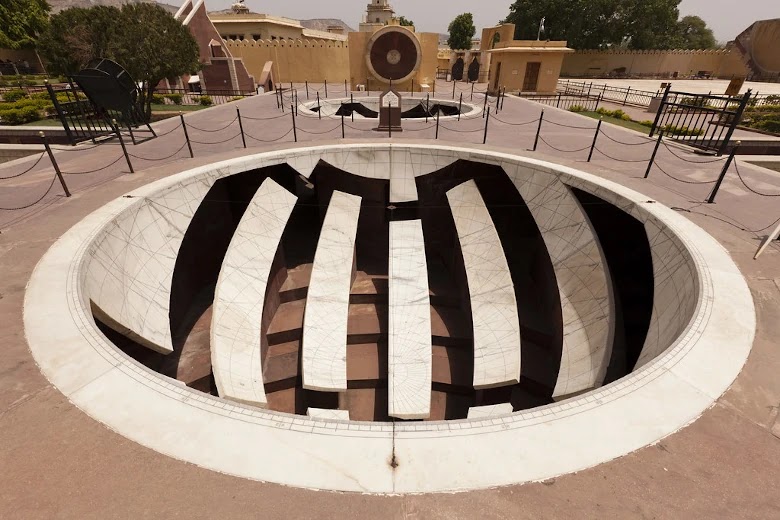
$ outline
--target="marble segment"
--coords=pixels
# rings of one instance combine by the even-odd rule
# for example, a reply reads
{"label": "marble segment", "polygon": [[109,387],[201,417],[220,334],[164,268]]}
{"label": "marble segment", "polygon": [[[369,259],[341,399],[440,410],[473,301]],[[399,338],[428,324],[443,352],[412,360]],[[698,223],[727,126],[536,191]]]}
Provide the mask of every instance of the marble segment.
{"label": "marble segment", "polygon": [[553,394],[554,399],[602,386],[611,356],[614,331],[614,306],[606,263],[594,231],[582,207],[566,185],[550,172],[525,166],[504,168],[527,204],[540,230],[552,261],[561,299],[564,337],[560,371]]}
{"label": "marble segment", "polygon": [[474,339],[474,372],[473,385],[475,389],[481,389],[516,384],[520,381],[521,365],[521,341],[517,305],[512,279],[500,239],[476,184],[472,179],[447,192],[448,197],[460,242],[467,276],[471,304]]}
{"label": "marble segment", "polygon": [[511,403],[501,403],[503,404],[494,405],[473,407],[469,408],[467,419],[485,419],[513,414],[513,407]]}
{"label": "marble segment", "polygon": [[308,150],[291,153],[287,163],[305,177],[309,178],[320,161],[327,163],[348,173],[367,178],[383,180],[390,180],[390,203],[415,202],[418,197],[414,177],[430,174],[452,164],[456,159],[453,154],[437,154],[429,150],[389,146],[359,146],[337,149],[330,147],[326,149],[313,148]]}
{"label": "marble segment", "polygon": [[215,293],[211,331],[211,349],[213,373],[219,394],[223,398],[263,407],[268,405],[264,389],[261,353],[261,319],[265,302],[266,288],[276,253],[288,220],[298,199],[270,178],[265,180],[250,202],[246,212],[231,241],[222,266]]}
{"label": "marble segment", "polygon": [[685,330],[695,310],[699,293],[695,268],[691,263],[685,247],[679,239],[666,228],[660,226],[654,221],[649,220],[644,223],[651,249],[654,275],[654,287],[653,310],[646,340],[634,369],[644,366],[665,351]]}
{"label": "marble segment", "polygon": [[303,329],[303,385],[304,389],[332,392],[342,392],[347,390],[346,366],[347,330],[355,242],[362,198],[334,190],[324,221],[315,255],[306,304]]}
{"label": "marble segment", "polygon": [[[33,271],[24,296],[24,335],[40,372],[77,408],[125,438],[177,460],[238,477],[312,489],[389,494],[463,491],[551,479],[620,457],[658,441],[692,423],[730,387],[748,358],[756,331],[755,309],[748,285],[724,247],[685,217],[623,186],[571,168],[505,154],[439,146],[409,145],[411,150],[422,149],[480,160],[498,160],[510,175],[529,176],[528,170],[540,171],[608,200],[645,222],[652,243],[662,247],[663,242],[647,223],[667,228],[662,234],[680,239],[692,277],[673,276],[696,295],[696,305],[681,311],[689,325],[668,345],[659,344],[660,356],[616,383],[560,403],[495,418],[444,422],[362,423],[318,420],[248,407],[184,387],[129,359],[96,328],[90,307],[90,268],[101,268],[94,260],[94,248],[106,239],[104,231],[137,213],[142,205],[171,188],[284,162],[286,156],[302,150],[287,149],[234,159],[163,178],[93,212],[54,243]],[[655,315],[659,330],[665,326],[661,314]],[[394,457],[401,463],[396,468],[387,463]],[[673,259],[671,248],[659,258]],[[663,272],[659,263],[654,272]]]}
{"label": "marble segment", "polygon": [[125,212],[110,222],[90,248],[90,265],[86,275],[86,286],[96,316],[107,325],[146,347],[164,354],[173,353],[169,316],[171,286],[178,253],[188,226],[202,201],[221,172],[217,172],[184,181],[158,193],[142,198],[135,204],[134,211]]}
{"label": "marble segment", "polygon": [[432,373],[432,347],[431,314],[425,244],[421,220],[390,222],[389,297],[388,378],[388,416],[404,419],[424,419],[430,417]]}
{"label": "marble segment", "polygon": [[324,409],[312,408],[308,408],[307,412],[307,416],[313,418],[331,420],[349,421],[349,411],[347,410]]}

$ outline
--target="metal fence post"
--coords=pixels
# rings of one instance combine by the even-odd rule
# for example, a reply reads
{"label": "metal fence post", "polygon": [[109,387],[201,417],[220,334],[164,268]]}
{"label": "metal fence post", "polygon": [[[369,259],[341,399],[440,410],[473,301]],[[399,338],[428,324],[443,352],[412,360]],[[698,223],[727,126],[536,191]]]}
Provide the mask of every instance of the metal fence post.
{"label": "metal fence post", "polygon": [[600,93],[596,100],[596,103],[594,111],[597,111],[601,102],[603,99],[603,93]]}
{"label": "metal fence post", "polygon": [[462,120],[461,119],[462,108],[463,100],[463,94],[461,91],[460,97],[458,115],[458,121]]}
{"label": "metal fence post", "polygon": [[718,156],[722,155],[729,143],[736,127],[741,121],[745,110],[749,102],[751,95],[751,89],[748,89],[744,95],[734,117],[734,121],[730,125],[726,135],[718,151]]}
{"label": "metal fence post", "polygon": [[456,83],[453,79],[452,99],[454,100],[455,99],[456,87]]}
{"label": "metal fence post", "polygon": [[535,139],[533,147],[533,151],[537,151],[538,143],[540,138],[540,134],[544,118],[544,109],[542,109],[540,116],[539,122]]}
{"label": "metal fence post", "polygon": [[631,89],[630,85],[627,89],[626,95],[624,101],[623,106],[626,106],[627,102]]}
{"label": "metal fence post", "polygon": [[503,112],[506,96],[506,87],[504,87],[503,92],[503,94],[501,104],[501,109]]}
{"label": "metal fence post", "polygon": [[440,109],[437,113],[436,123],[435,138],[437,141],[439,133],[440,115],[441,111]]}
{"label": "metal fence post", "polygon": [[275,90],[275,96],[277,104],[277,109],[280,109],[279,96],[279,90],[278,86]]}
{"label": "metal fence post", "polygon": [[662,142],[663,135],[663,131],[659,132],[659,136],[654,148],[653,152],[644,177],[646,179],[648,178],[655,161],[656,156],[660,146]]}
{"label": "metal fence post", "polygon": [[344,80],[345,90],[345,97],[349,94],[348,85],[347,79]]}
{"label": "metal fence post", "polygon": [[281,109],[284,114],[285,109],[284,108],[284,103],[283,92],[280,85],[279,89],[279,93],[281,108]]}
{"label": "metal fence post", "polygon": [[71,197],[71,194],[68,189],[65,183],[64,179],[57,163],[54,156],[47,139],[43,131],[39,131],[39,136],[43,141],[44,145],[56,174],[67,197]]}
{"label": "metal fence post", "polygon": [[388,99],[388,117],[387,115],[388,121],[388,126],[389,138],[392,138],[392,122],[390,117],[391,107],[391,103]]}
{"label": "metal fence post", "polygon": [[295,113],[293,111],[292,114],[292,122],[293,126],[294,142],[298,143],[297,134],[297,130]]}
{"label": "metal fence post", "polygon": [[184,133],[188,148],[190,155],[191,158],[194,158],[194,156],[186,124],[183,117],[183,113],[180,112],[180,119],[181,123]]}
{"label": "metal fence post", "polygon": [[344,104],[342,101],[341,106],[341,112],[340,110],[341,116],[341,121],[342,139],[345,138],[345,130],[344,111]]}
{"label": "metal fence post", "polygon": [[324,80],[324,85],[325,97],[327,100],[328,96],[327,79]]}
{"label": "metal fence post", "polygon": [[428,122],[430,106],[429,104],[430,98],[430,93],[427,94],[426,103],[426,111],[425,109],[426,116],[425,121],[427,125]]}
{"label": "metal fence post", "polygon": [[116,119],[112,119],[113,126],[116,130],[116,134],[118,138],[124,155],[128,166],[130,170],[130,173],[135,173],[128,154],[118,123]]}
{"label": "metal fence post", "polygon": [[486,89],[485,96],[485,101],[484,101],[482,117],[484,118],[488,103],[488,93]]}
{"label": "metal fence post", "polygon": [[309,93],[308,82],[306,79],[305,83],[306,95],[307,100],[309,100]]}
{"label": "metal fence post", "polygon": [[322,116],[321,115],[321,105],[320,101],[319,92],[317,92],[317,98],[318,116],[321,121]]}
{"label": "metal fence post", "polygon": [[355,112],[354,105],[354,94],[351,93],[350,95],[351,105],[351,110],[350,108],[351,116],[351,121],[354,122],[354,110]]}
{"label": "metal fence post", "polygon": [[737,141],[735,146],[732,150],[728,158],[712,191],[707,200],[707,203],[710,204],[714,203],[717,194],[733,161],[735,156],[738,149],[741,145],[741,141]]}
{"label": "metal fence post", "polygon": [[237,106],[236,110],[237,114],[237,118],[239,125],[243,146],[243,148],[247,148],[244,131],[241,117],[239,108]]}
{"label": "metal fence post", "polygon": [[587,162],[590,162],[596,145],[598,136],[600,132],[601,126],[603,122],[603,117],[601,117],[598,122],[596,130],[590,150]]}
{"label": "metal fence post", "polygon": [[671,84],[667,84],[662,100],[660,104],[652,127],[650,132],[649,137],[653,137],[654,136],[663,113],[666,105],[671,88]]}
{"label": "metal fence post", "polygon": [[486,144],[487,137],[488,131],[488,126],[490,118],[490,108],[492,107],[488,107],[487,113],[485,121],[484,135],[483,138],[483,144]]}
{"label": "metal fence post", "polygon": [[558,93],[556,105],[556,108],[560,108],[561,97],[562,95],[559,91]]}
{"label": "metal fence post", "polygon": [[474,89],[474,83],[471,83],[471,96],[470,100],[473,101]]}

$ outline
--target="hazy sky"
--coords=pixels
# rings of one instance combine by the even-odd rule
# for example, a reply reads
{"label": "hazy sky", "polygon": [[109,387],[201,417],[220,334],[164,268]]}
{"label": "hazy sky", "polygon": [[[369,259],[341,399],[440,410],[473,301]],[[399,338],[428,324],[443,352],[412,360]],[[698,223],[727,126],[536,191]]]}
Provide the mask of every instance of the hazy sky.
{"label": "hazy sky", "polygon": [[[415,21],[418,31],[446,33],[449,22],[457,15],[464,12],[473,12],[478,33],[482,27],[491,26],[507,15],[511,0],[390,0],[398,16],[402,15]],[[694,14],[703,18],[714,31],[718,41],[732,40],[754,21],[780,17],[780,0],[683,0],[680,7],[681,15]],[[246,5],[254,12],[285,16],[297,19],[320,18],[340,18],[355,29],[365,11],[368,0],[245,0]],[[217,10],[229,7],[235,0],[206,0],[208,10]],[[182,0],[159,0],[166,3],[181,5]]]}

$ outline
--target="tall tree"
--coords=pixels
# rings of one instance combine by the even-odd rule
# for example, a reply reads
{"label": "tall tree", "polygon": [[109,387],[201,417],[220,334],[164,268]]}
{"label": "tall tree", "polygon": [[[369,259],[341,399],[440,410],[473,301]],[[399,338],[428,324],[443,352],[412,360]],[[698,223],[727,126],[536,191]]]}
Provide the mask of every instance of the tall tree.
{"label": "tall tree", "polygon": [[414,26],[414,22],[408,19],[403,16],[402,15],[399,19],[399,24],[402,26],[408,27],[412,27]]}
{"label": "tall tree", "polygon": [[545,17],[545,29],[541,38],[555,40],[566,40],[571,47],[582,49],[597,49],[621,46],[636,49],[647,49],[662,48],[668,45],[677,27],[679,0],[516,0],[510,7],[510,12],[504,22],[516,24],[516,39],[536,40],[541,19]]}
{"label": "tall tree", "polygon": [[676,30],[679,13],[678,6],[682,0],[621,0],[620,5],[623,37],[627,48],[640,50],[649,49],[662,49],[670,47]]}
{"label": "tall tree", "polygon": [[96,6],[89,8],[70,8],[52,16],[46,32],[41,35],[38,46],[39,52],[46,58],[51,72],[62,74],[74,74],[83,68],[92,60],[98,57],[112,57],[118,44],[118,37],[122,28],[121,11],[115,7],[107,6]]}
{"label": "tall tree", "polygon": [[48,24],[48,14],[51,8],[45,0],[1,0],[0,5],[0,48],[16,49],[33,48],[39,35],[44,32]]}
{"label": "tall tree", "polygon": [[171,78],[200,70],[199,51],[197,43],[189,30],[160,5],[148,3],[124,4],[121,10],[122,29],[119,34],[118,45],[113,54],[116,61],[124,66],[130,75],[137,81],[142,82],[142,101],[146,107],[147,115],[151,115],[151,99],[157,84],[166,78]]}
{"label": "tall tree", "polygon": [[674,47],[682,49],[690,49],[695,50],[716,48],[718,45],[713,32],[707,25],[705,21],[697,16],[684,16],[678,23],[676,34],[674,41]]}
{"label": "tall tree", "polygon": [[98,6],[86,9],[76,8],[68,9],[52,17],[50,27],[41,38],[39,48],[55,72],[72,74],[78,71],[95,58],[109,58],[122,65],[135,80],[141,84],[141,100],[148,117],[151,113],[152,94],[158,83],[164,79],[195,72],[200,69],[198,46],[190,31],[159,5],[147,3],[124,4],[121,10],[113,7]]}
{"label": "tall tree", "polygon": [[472,13],[464,13],[457,16],[450,24],[448,29],[449,33],[449,37],[447,42],[450,49],[457,50],[469,50],[472,46],[472,39],[476,33],[476,28],[473,22],[473,17]]}

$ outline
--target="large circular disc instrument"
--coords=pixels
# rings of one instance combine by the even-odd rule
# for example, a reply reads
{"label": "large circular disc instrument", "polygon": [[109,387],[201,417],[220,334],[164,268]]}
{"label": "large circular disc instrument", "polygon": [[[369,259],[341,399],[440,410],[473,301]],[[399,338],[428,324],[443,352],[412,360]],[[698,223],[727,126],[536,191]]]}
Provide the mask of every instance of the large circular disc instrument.
{"label": "large circular disc instrument", "polygon": [[411,79],[418,70],[420,66],[422,55],[419,42],[413,32],[399,26],[390,26],[379,30],[371,38],[368,43],[367,64],[370,71],[377,79],[385,83],[402,83]]}

